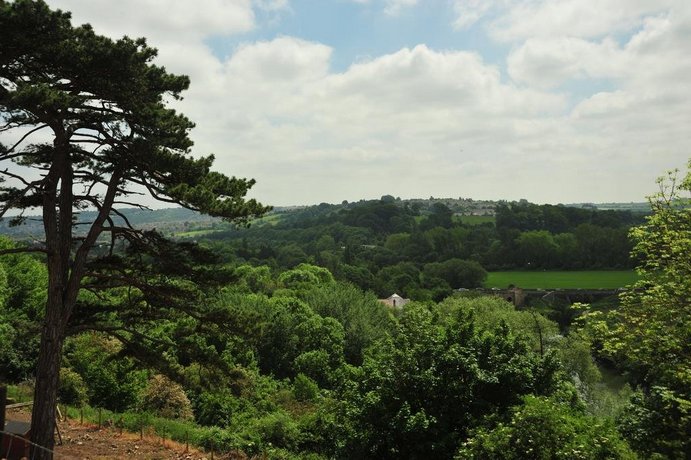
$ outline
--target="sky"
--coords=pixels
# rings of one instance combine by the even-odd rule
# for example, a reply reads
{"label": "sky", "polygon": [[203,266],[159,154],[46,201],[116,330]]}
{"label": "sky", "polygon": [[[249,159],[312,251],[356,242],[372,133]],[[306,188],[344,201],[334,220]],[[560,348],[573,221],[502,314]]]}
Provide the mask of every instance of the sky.
{"label": "sky", "polygon": [[196,0],[47,0],[51,7],[71,11],[74,25],[89,22],[98,33],[115,38],[144,36],[160,52],[156,62],[172,73],[189,75],[192,84],[182,100],[170,104],[197,123],[191,134],[195,155],[215,154],[215,169],[226,174],[257,179],[250,196],[274,206],[332,203],[378,198],[386,194],[402,198],[433,197],[518,200],[524,198],[536,203],[621,202],[642,201],[656,190],[655,179],[671,168],[685,169],[691,154],[691,2],[687,0]]}

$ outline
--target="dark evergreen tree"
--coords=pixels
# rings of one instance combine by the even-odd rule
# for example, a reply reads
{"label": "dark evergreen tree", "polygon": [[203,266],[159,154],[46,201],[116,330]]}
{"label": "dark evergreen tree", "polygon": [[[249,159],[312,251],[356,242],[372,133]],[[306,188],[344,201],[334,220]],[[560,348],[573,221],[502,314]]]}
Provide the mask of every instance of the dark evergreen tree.
{"label": "dark evergreen tree", "polygon": [[[192,143],[187,134],[194,124],[165,105],[165,98],[179,98],[190,82],[187,77],[168,74],[164,68],[151,64],[157,52],[140,39],[125,38],[115,41],[96,34],[89,25],[73,27],[68,12],[52,11],[43,1],[19,0],[12,2],[0,0],[0,121],[4,139],[16,138],[12,144],[0,145],[0,161],[6,164],[1,173],[5,182],[0,193],[0,217],[12,209],[21,211],[13,223],[22,223],[26,209],[39,208],[42,212],[45,240],[42,245],[17,250],[44,252],[48,271],[48,294],[36,375],[36,385],[32,422],[33,442],[52,448],[56,401],[62,346],[84,284],[101,280],[100,288],[130,285],[144,286],[152,277],[137,282],[123,265],[118,276],[111,271],[121,262],[113,251],[119,240],[160,257],[166,252],[175,250],[157,234],[134,229],[118,210],[118,206],[132,206],[131,196],[146,191],[159,200],[236,221],[244,221],[267,210],[255,201],[243,199],[254,181],[227,177],[211,170],[213,156],[195,159],[189,154]],[[87,208],[98,210],[95,219],[75,229],[75,212]],[[156,289],[144,289],[141,307],[148,301],[174,296],[164,292],[162,281]],[[109,244],[104,250],[94,251],[105,236]],[[31,458],[42,458],[47,454],[37,451]],[[108,263],[96,265],[97,258]]]}

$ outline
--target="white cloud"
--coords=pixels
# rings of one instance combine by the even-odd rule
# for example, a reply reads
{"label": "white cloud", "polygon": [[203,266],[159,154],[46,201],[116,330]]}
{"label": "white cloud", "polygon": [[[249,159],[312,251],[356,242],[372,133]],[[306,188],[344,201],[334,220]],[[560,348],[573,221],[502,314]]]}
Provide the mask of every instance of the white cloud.
{"label": "white cloud", "polygon": [[454,28],[461,29],[469,27],[476,23],[495,7],[498,2],[497,0],[453,0],[452,4],[456,17],[454,24]]}
{"label": "white cloud", "polygon": [[643,18],[641,28],[622,45],[610,37],[597,41],[565,36],[547,38],[543,37],[530,38],[511,52],[507,60],[509,74],[514,80],[523,84],[542,87],[555,87],[574,79],[608,79],[616,82],[618,87],[631,87],[643,91],[648,87],[653,88],[658,84],[670,88],[683,84],[687,79],[691,59],[688,54],[688,44],[691,37],[691,14],[681,15],[669,14]]}
{"label": "white cloud", "polygon": [[606,39],[601,42],[592,42],[578,38],[566,37],[551,39],[530,39],[509,55],[508,60],[508,71],[513,80],[529,85],[545,88],[555,87],[567,81],[575,79],[598,78],[617,78],[626,72],[625,68],[629,61],[615,42],[610,39]]}
{"label": "white cloud", "polygon": [[385,5],[384,12],[389,15],[394,16],[400,14],[402,10],[415,6],[418,2],[418,0],[385,0]]}
{"label": "white cloud", "polygon": [[275,12],[278,11],[285,10],[289,8],[289,0],[253,0],[254,4],[259,8],[265,11]]}
{"label": "white cloud", "polygon": [[558,37],[565,36],[585,38],[598,38],[630,30],[640,24],[643,17],[661,13],[673,8],[686,9],[686,0],[601,0],[596,2],[579,0],[536,0],[520,1],[514,0],[507,3],[507,11],[490,24],[490,34],[496,39],[502,41],[511,41],[539,37]]}
{"label": "white cloud", "polygon": [[[406,49],[352,66],[343,73],[329,72],[330,49],[323,45],[287,37],[240,47],[217,72],[213,84],[195,85],[181,108],[199,124],[194,134],[199,151],[217,151],[219,169],[260,178],[256,193],[282,197],[274,187],[291,177],[291,183],[312,184],[309,188],[290,188],[291,202],[310,202],[318,192],[321,200],[355,199],[376,195],[389,174],[409,176],[420,174],[425,186],[440,187],[444,182],[439,177],[464,177],[472,171],[462,168],[468,162],[476,163],[478,168],[491,171],[491,163],[498,158],[497,140],[517,138],[516,123],[520,120],[538,120],[546,113],[560,113],[564,107],[564,98],[537,91],[519,89],[502,83],[498,69],[484,63],[477,54],[464,52],[437,52],[424,46]],[[391,182],[396,194],[405,196],[410,184]],[[479,169],[466,179],[469,186],[482,178]]]}
{"label": "white cloud", "polygon": [[[332,55],[340,51],[323,44],[289,36],[244,43],[222,59],[207,46],[208,37],[247,32],[257,27],[252,9],[261,7],[257,0],[210,0],[208,11],[188,2],[52,0],[51,5],[74,10],[77,22],[92,22],[99,34],[146,36],[160,51],[159,61],[172,72],[189,74],[192,84],[184,99],[174,105],[198,124],[193,133],[196,154],[217,153],[216,168],[225,173],[258,179],[253,195],[271,204],[293,204],[377,197],[389,193],[400,196],[464,196],[558,202],[641,199],[654,185],[654,176],[670,167],[684,165],[691,149],[688,127],[691,122],[690,54],[691,32],[690,8],[680,1],[606,0],[597,3],[571,0],[522,0],[454,1],[458,27],[487,24],[494,39],[505,40],[510,50],[506,61],[491,65],[477,52],[454,50],[438,51],[422,45],[373,56],[338,73],[331,68]],[[573,81],[586,87],[595,80],[608,82],[598,94],[568,92]],[[263,7],[290,8],[282,1],[262,0]],[[416,1],[387,3],[397,13]]]}
{"label": "white cloud", "polygon": [[74,24],[91,23],[98,33],[117,38],[125,35],[146,37],[155,47],[168,42],[182,42],[190,40],[200,40],[206,37],[216,35],[228,35],[245,32],[254,29],[255,21],[251,0],[205,0],[201,4],[184,0],[120,0],[116,2],[109,0],[90,0],[86,2],[79,0],[50,0],[51,6],[72,12]]}
{"label": "white cloud", "polygon": [[230,74],[243,78],[250,84],[259,80],[269,81],[273,84],[307,84],[312,80],[322,77],[327,73],[329,60],[331,55],[331,48],[321,44],[313,43],[290,37],[282,37],[269,42],[260,42],[244,45],[237,49],[227,64],[227,69]]}
{"label": "white cloud", "polygon": [[[634,1],[622,3],[613,0],[597,4],[600,11],[592,10],[593,2],[539,2],[513,10],[501,21],[494,24],[492,31],[499,38],[517,40],[506,62],[509,75],[523,87],[572,91],[571,97],[575,105],[551,135],[549,150],[563,152],[563,157],[574,170],[585,172],[594,185],[591,191],[601,190],[635,196],[636,187],[646,186],[641,177],[654,176],[669,168],[684,165],[691,149],[687,128],[691,122],[691,108],[687,103],[691,88],[691,57],[688,52],[691,41],[691,10],[677,2],[656,2]],[[616,174],[617,192],[601,182],[607,174]],[[609,89],[589,95],[588,90],[595,82],[604,82]],[[516,11],[521,11],[525,21],[507,21],[518,17]],[[577,81],[582,93],[568,87]],[[507,25],[503,31],[497,30],[497,24]]]}

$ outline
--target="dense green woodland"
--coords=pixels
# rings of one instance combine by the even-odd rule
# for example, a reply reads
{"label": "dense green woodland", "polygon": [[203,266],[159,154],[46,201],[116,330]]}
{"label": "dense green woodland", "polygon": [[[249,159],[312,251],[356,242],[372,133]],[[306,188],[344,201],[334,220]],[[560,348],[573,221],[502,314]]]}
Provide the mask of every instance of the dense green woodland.
{"label": "dense green woodland", "polygon": [[[41,209],[42,235],[31,241],[0,237],[0,385],[33,388],[32,441],[49,449],[54,445],[55,403],[117,412],[117,421],[133,431],[157,423],[165,434],[241,458],[409,459],[682,459],[691,457],[691,193],[691,171],[682,180],[673,172],[659,182],[660,192],[650,199],[651,213],[644,218],[627,212],[535,205],[525,202],[499,204],[494,223],[460,219],[450,207],[433,200],[429,209],[388,196],[378,201],[313,207],[246,230],[211,232],[202,240],[170,239],[153,228],[142,228],[122,212],[143,189],[161,201],[240,225],[264,216],[269,208],[245,196],[255,182],[212,171],[213,156],[192,156],[191,121],[165,104],[188,88],[188,77],[173,75],[153,63],[156,53],[143,39],[110,39],[96,34],[89,25],[73,26],[68,12],[53,11],[41,0],[0,1],[0,133],[0,212],[15,227],[27,223],[30,210]],[[636,265],[640,279],[612,305],[560,305],[552,309],[516,309],[506,300],[452,289],[481,285],[487,269],[520,268],[527,270],[617,268]],[[376,298],[396,291],[416,300],[400,308],[389,308]],[[51,459],[51,452],[33,447],[32,459]]]}
{"label": "dense green woodland", "polygon": [[[623,210],[602,210],[554,205],[538,205],[527,202],[500,202],[494,206],[496,215],[485,217],[477,224],[472,217],[453,213],[454,203],[447,200],[398,200],[386,195],[379,200],[334,205],[324,204],[293,210],[281,210],[247,228],[233,227],[181,209],[160,210],[155,213],[131,209],[122,212],[133,225],[156,227],[178,239],[203,242],[223,254],[225,262],[270,266],[275,274],[304,262],[328,268],[337,279],[351,282],[363,290],[370,290],[383,298],[395,292],[417,300],[441,300],[455,289],[482,287],[487,271],[513,269],[533,271],[547,270],[612,269],[632,268],[635,262],[630,258],[631,244],[627,236],[630,226],[643,222],[644,214]],[[1,229],[3,233],[26,239],[24,226]],[[93,212],[82,212],[77,217],[80,222],[93,218]],[[34,228],[33,234],[40,234],[41,228]]]}
{"label": "dense green woodland", "polygon": [[486,270],[520,269],[531,270],[608,269],[629,268],[634,264],[629,255],[632,247],[627,235],[631,225],[642,222],[644,215],[623,211],[602,211],[562,206],[532,204],[527,202],[499,203],[496,207],[496,223],[469,224],[464,222],[469,216],[457,216],[442,201],[432,201],[428,207],[384,198],[380,200],[338,205],[325,204],[283,214],[277,222],[261,223],[249,228],[195,234],[192,239],[209,242],[229,260],[240,260],[255,265],[266,265],[275,270],[290,269],[301,263],[311,263],[329,269],[337,279],[351,282],[364,290],[371,290],[381,297],[387,297],[394,292],[418,300],[441,300],[455,289],[481,287],[486,277]]}

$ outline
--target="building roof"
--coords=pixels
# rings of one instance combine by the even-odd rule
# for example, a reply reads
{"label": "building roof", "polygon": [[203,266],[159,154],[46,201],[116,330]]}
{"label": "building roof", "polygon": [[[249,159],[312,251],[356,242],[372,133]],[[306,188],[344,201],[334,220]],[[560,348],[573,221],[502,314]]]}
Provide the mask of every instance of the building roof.
{"label": "building roof", "polygon": [[27,422],[12,420],[6,420],[5,425],[4,432],[22,436],[26,436],[30,432],[31,424]]}

